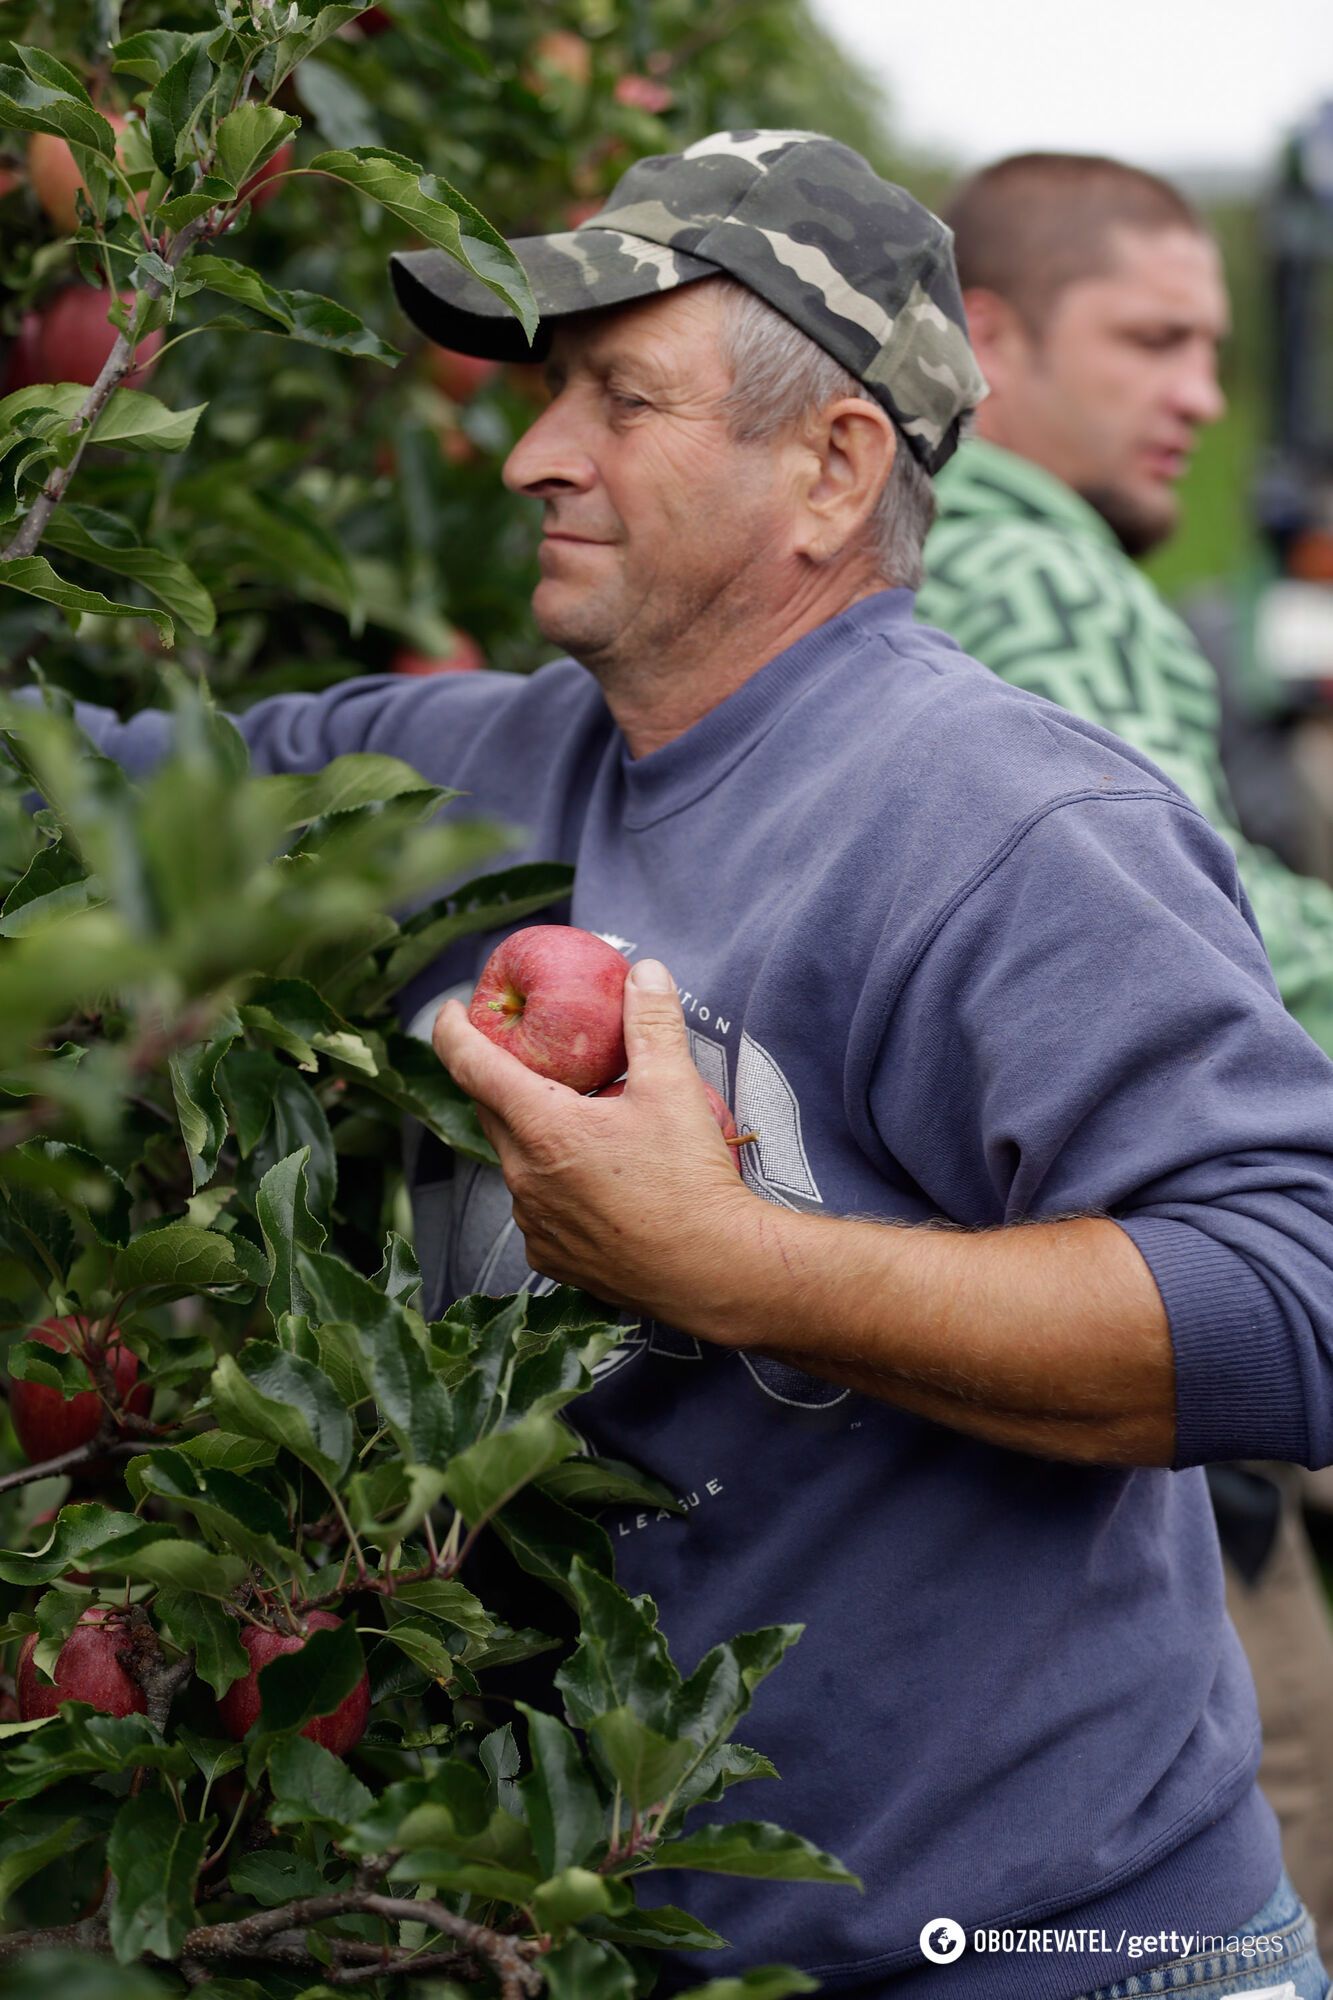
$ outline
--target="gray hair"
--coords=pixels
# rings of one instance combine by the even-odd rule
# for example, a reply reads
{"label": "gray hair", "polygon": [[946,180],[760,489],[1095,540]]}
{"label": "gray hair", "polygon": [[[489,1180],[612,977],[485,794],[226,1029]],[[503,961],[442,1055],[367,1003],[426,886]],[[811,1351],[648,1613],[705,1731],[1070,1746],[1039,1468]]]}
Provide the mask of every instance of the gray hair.
{"label": "gray hair", "polygon": [[[724,287],[723,342],[734,380],[727,402],[731,433],[738,442],[764,442],[795,426],[808,412],[845,397],[875,402],[863,385],[821,347],[754,292],[728,277],[711,281]],[[932,481],[895,421],[895,453],[892,469],[869,517],[866,532],[879,574],[889,583],[918,589],[922,576],[922,548],[936,513]]]}

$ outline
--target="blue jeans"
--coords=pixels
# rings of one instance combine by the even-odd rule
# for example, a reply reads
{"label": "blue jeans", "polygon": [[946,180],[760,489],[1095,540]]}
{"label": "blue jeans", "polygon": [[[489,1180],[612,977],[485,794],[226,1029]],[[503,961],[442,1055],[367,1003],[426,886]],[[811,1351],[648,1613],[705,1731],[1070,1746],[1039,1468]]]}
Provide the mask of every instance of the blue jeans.
{"label": "blue jeans", "polygon": [[1222,2000],[1222,1996],[1254,1994],[1291,1985],[1298,2000],[1328,2000],[1333,1990],[1316,1948],[1314,1924],[1284,1870],[1274,1895],[1250,1920],[1234,1928],[1228,1936],[1269,1940],[1273,1948],[1263,1955],[1235,1952],[1183,1959],[1129,1977],[1113,1985],[1079,1996],[1077,2000],[1135,2000],[1135,1996],[1181,1994],[1185,2000]]}

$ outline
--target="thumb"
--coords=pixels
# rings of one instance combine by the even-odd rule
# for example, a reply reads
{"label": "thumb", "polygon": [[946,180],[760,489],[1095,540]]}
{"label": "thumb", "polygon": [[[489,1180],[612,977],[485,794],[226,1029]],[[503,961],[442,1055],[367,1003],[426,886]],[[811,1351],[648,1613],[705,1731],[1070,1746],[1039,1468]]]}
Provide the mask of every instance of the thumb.
{"label": "thumb", "polygon": [[647,958],[632,965],[624,986],[624,1035],[630,1076],[648,1067],[681,1062],[692,1065],[687,1042],[683,1012],[671,975],[661,962]]}

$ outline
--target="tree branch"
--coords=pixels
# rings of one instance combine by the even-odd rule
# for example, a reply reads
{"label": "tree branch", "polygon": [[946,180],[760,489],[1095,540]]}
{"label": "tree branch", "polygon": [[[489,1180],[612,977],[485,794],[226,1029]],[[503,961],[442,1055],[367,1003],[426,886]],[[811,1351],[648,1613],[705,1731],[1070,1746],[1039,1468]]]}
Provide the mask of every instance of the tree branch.
{"label": "tree branch", "polygon": [[[188,1934],[181,1949],[183,1959],[264,1957],[266,1947],[287,1932],[300,1931],[329,1918],[358,1913],[377,1916],[388,1922],[420,1922],[455,1940],[465,1951],[487,1962],[498,1975],[505,2000],[522,2000],[522,1996],[540,1994],[543,1982],[531,1961],[541,1953],[541,1945],[508,1937],[455,1914],[438,1901],[385,1896],[374,1892],[354,1891],[300,1899],[281,1907],[230,1922],[199,1927]],[[400,1953],[390,1956],[383,1973],[409,1969],[415,1960]],[[0,1951],[9,1942],[0,1939]]]}
{"label": "tree branch", "polygon": [[[78,466],[96,422],[117,387],[131,370],[135,351],[126,335],[119,332],[104,364],[83,405],[70,423],[69,430],[82,432],[68,465],[58,468],[28,512],[14,538],[0,554],[0,562],[33,555],[55,508],[59,504]],[[205,218],[200,216],[184,226],[172,241],[164,260],[173,269],[186,255],[205,229]],[[143,295],[157,301],[166,289],[163,282],[152,278],[143,288]]]}
{"label": "tree branch", "polygon": [[0,1493],[38,1480],[63,1474],[98,1459],[133,1455],[143,1450],[142,1439],[128,1440],[121,1438],[114,1426],[105,1426],[94,1438],[51,1459],[25,1466],[0,1478]]}

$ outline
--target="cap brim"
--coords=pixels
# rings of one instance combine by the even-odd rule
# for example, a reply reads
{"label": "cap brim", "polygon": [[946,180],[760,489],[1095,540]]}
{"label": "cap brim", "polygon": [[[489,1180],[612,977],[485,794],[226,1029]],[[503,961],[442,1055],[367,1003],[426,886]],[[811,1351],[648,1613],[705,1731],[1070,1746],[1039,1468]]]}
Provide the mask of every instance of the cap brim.
{"label": "cap brim", "polygon": [[431,341],[470,355],[507,362],[541,362],[549,350],[553,322],[573,314],[624,304],[720,273],[717,265],[615,229],[584,225],[579,230],[515,240],[510,245],[527,274],[541,316],[531,347],[518,319],[502,299],[451,257],[434,248],[393,253],[389,273],[400,305],[408,317]]}

